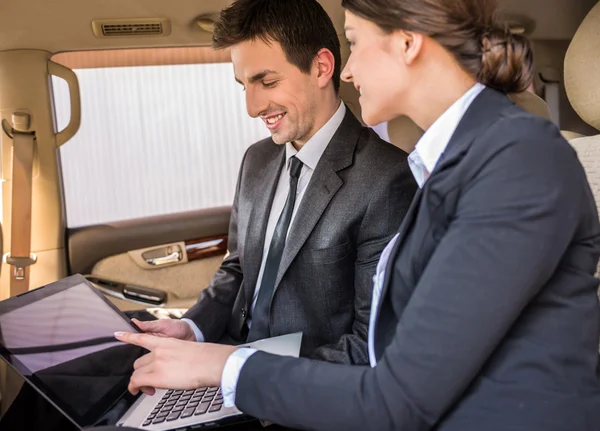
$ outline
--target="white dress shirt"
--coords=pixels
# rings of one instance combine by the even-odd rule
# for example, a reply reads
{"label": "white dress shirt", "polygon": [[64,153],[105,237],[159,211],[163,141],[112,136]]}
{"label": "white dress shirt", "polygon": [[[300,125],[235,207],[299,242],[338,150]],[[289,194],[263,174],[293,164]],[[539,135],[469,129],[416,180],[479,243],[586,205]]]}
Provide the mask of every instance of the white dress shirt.
{"label": "white dress shirt", "polygon": [[391,140],[389,136],[388,127],[388,122],[383,122],[371,127],[379,136],[381,139],[391,144]]}
{"label": "white dress shirt", "polygon": [[[276,225],[285,205],[289,191],[290,183],[290,158],[296,156],[303,164],[298,181],[295,203],[288,231],[291,227],[307,187],[321,157],[345,117],[346,109],[344,104],[340,103],[338,109],[325,125],[312,136],[298,152],[291,142],[285,143],[286,159],[286,168],[282,170],[276,188],[266,229],[262,260],[256,285],[254,291],[250,316],[247,321],[247,326],[251,328],[251,316],[257,301],[270,245]],[[205,338],[201,331],[192,320],[185,318],[180,320],[187,322],[194,332],[197,341],[204,342]]]}
{"label": "white dress shirt", "polygon": [[[421,189],[435,168],[438,161],[445,150],[461,119],[473,101],[485,87],[481,84],[477,83],[439,117],[420,139],[415,148],[408,158],[410,168],[418,184]],[[398,237],[398,233],[386,247],[380,257],[374,277],[374,289],[371,308],[368,337],[369,360],[372,367],[376,367],[376,360],[374,352],[374,326],[377,316],[377,310],[381,295],[386,267],[392,250]],[[230,356],[226,363],[222,377],[222,389],[225,405],[231,407],[235,405],[235,391],[241,370],[245,362],[256,351],[252,349],[239,349]]]}

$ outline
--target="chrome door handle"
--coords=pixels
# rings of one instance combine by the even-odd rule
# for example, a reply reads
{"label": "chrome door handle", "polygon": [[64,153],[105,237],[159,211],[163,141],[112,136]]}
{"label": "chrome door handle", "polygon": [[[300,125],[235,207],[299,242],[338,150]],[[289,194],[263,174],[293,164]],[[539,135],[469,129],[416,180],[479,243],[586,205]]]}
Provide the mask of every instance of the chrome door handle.
{"label": "chrome door handle", "polygon": [[150,265],[156,266],[160,266],[169,264],[173,264],[182,261],[182,252],[176,251],[165,257],[151,258],[145,260]]}

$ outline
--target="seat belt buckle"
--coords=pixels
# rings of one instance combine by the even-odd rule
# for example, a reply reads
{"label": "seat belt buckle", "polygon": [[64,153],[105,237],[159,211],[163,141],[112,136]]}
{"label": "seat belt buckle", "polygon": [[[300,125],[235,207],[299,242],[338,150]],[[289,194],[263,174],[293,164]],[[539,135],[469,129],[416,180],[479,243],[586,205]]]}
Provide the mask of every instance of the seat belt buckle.
{"label": "seat belt buckle", "polygon": [[30,254],[30,257],[13,257],[8,253],[4,255],[4,261],[9,265],[14,266],[13,276],[16,280],[21,281],[25,279],[25,272],[26,268],[36,263],[37,261],[37,257],[34,253]]}
{"label": "seat belt buckle", "polygon": [[26,135],[33,135],[35,138],[35,131],[31,131],[29,130],[31,123],[31,118],[29,114],[24,112],[15,112],[12,116],[12,122],[9,123],[6,119],[2,120],[2,128],[8,137],[14,140],[14,135],[18,133]]}

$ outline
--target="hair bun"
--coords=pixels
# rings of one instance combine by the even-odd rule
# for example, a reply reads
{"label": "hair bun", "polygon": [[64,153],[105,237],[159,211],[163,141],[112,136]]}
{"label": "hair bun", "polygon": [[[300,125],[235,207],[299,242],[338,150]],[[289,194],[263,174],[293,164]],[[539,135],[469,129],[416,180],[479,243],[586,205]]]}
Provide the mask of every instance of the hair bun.
{"label": "hair bun", "polygon": [[508,29],[492,28],[484,31],[481,36],[482,62],[478,80],[487,86],[506,93],[517,93],[527,90],[533,79],[533,53],[528,39],[520,35],[514,35]]}

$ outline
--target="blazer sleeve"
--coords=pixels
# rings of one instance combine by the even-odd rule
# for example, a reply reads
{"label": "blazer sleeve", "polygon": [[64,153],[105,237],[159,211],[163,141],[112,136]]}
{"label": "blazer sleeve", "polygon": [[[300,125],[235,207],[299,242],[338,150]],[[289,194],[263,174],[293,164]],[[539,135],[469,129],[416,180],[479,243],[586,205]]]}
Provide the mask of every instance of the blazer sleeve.
{"label": "blazer sleeve", "polygon": [[[528,118],[488,129],[486,143],[496,151],[462,187],[455,214],[423,272],[395,330],[394,336],[375,368],[344,366],[307,360],[281,357],[259,352],[250,357],[242,369],[237,387],[236,406],[247,414],[296,428],[320,430],[430,430],[461,396],[530,301],[550,279],[576,231],[589,189],[574,152],[551,125]],[[398,293],[401,286],[391,285],[386,300]],[[596,264],[590,256],[590,274]],[[505,135],[509,133],[515,137],[512,142]]]}
{"label": "blazer sleeve", "polygon": [[239,257],[237,220],[238,216],[239,197],[247,152],[242,161],[231,212],[228,237],[228,254],[213,277],[208,287],[202,291],[196,304],[189,309],[183,317],[192,320],[199,328],[206,342],[217,342],[222,336],[225,331],[233,309],[234,303],[241,286],[243,275]]}
{"label": "blazer sleeve", "polygon": [[381,178],[378,182],[383,185],[373,189],[372,196],[359,229],[357,240],[354,283],[355,298],[354,303],[354,319],[351,333],[344,334],[336,343],[325,345],[318,348],[311,354],[311,358],[323,360],[329,362],[360,365],[365,365],[369,364],[367,345],[368,328],[373,288],[373,279],[379,257],[385,247],[397,231],[401,220],[405,217],[417,187],[405,159],[398,169]]}

